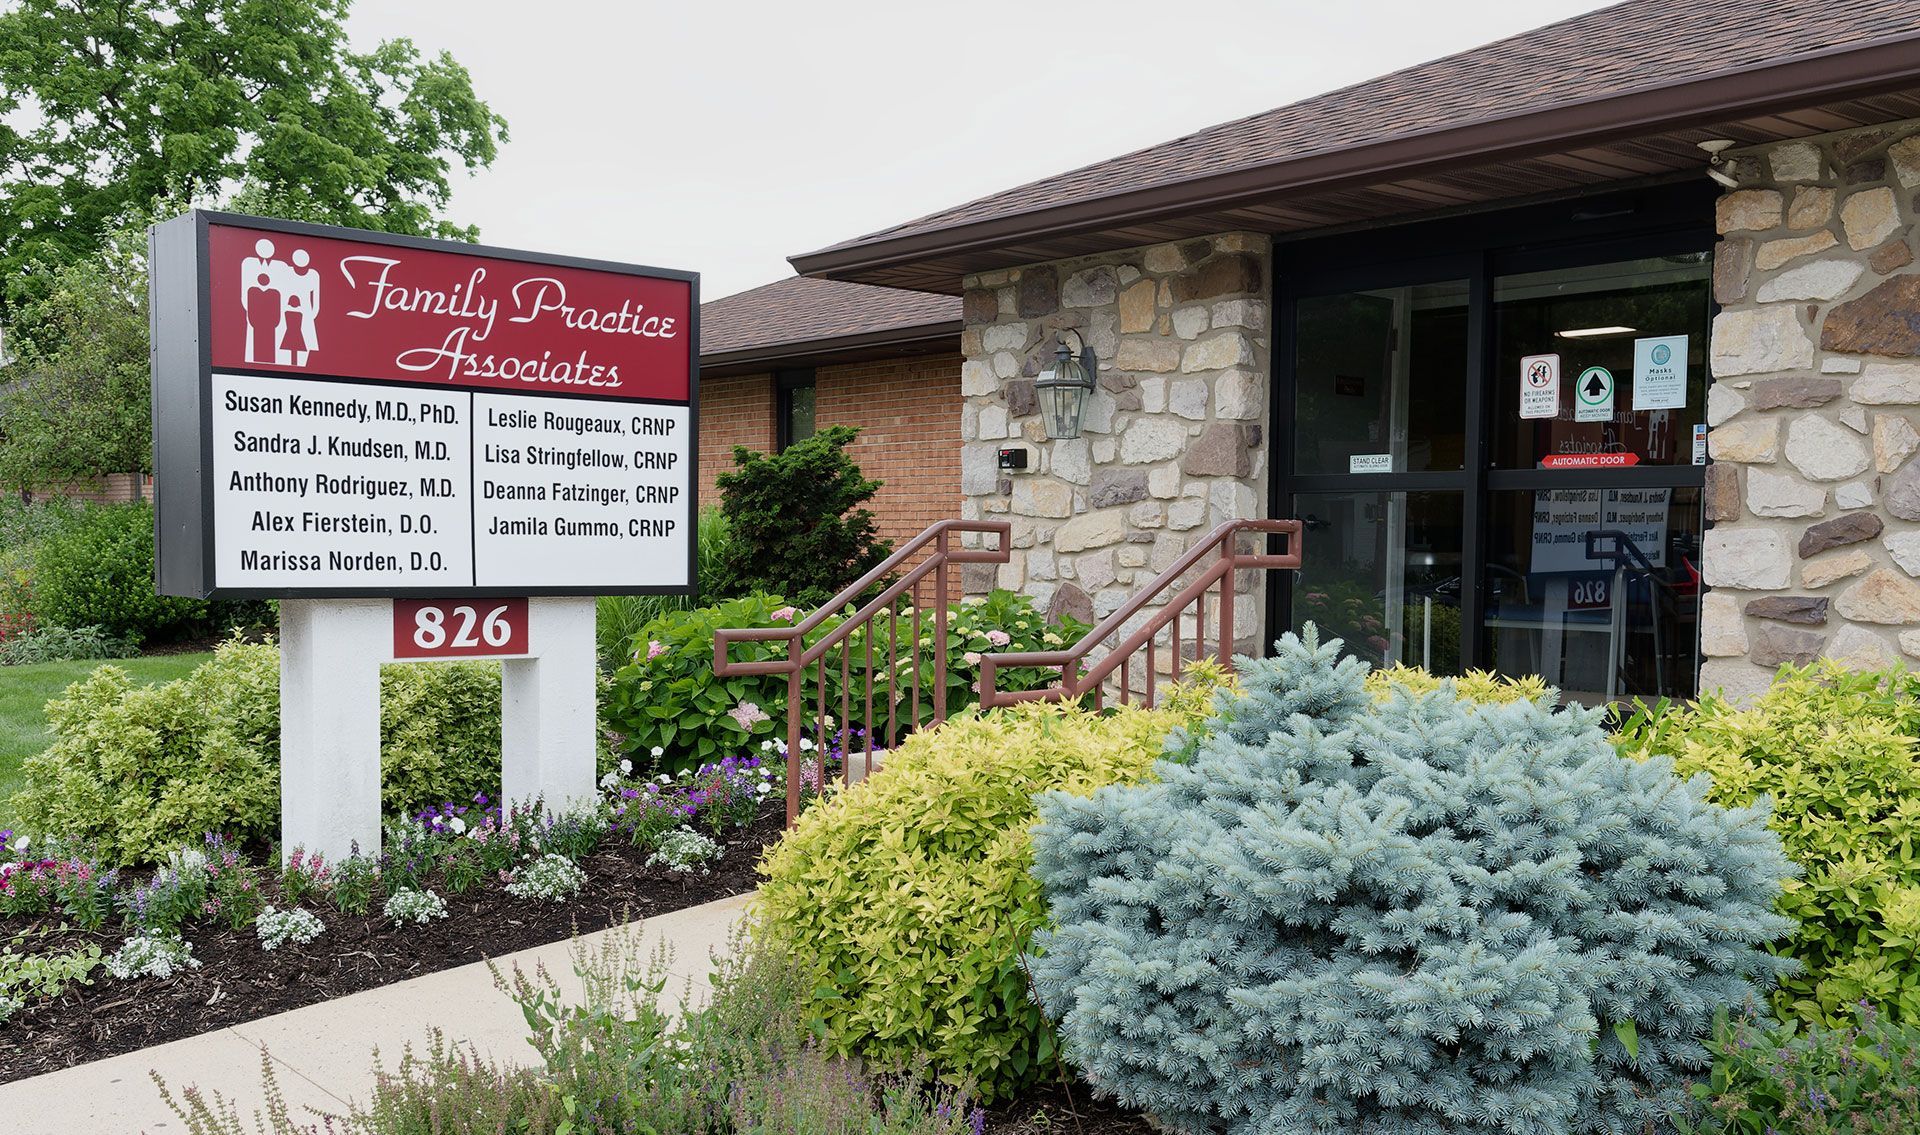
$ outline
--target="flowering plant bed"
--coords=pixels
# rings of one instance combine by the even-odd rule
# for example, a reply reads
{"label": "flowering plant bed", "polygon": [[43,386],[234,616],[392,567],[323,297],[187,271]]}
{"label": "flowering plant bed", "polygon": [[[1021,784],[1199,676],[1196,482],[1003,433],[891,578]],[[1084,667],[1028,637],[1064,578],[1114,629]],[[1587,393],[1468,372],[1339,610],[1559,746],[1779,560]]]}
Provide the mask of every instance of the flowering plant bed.
{"label": "flowering plant bed", "polygon": [[637,782],[610,775],[599,804],[559,815],[527,809],[502,813],[482,796],[465,805],[448,804],[389,825],[382,855],[330,862],[295,851],[281,867],[265,854],[249,855],[210,834],[203,849],[182,849],[151,874],[102,870],[79,851],[54,846],[0,868],[0,1083],[185,1037],[420,975],[752,890],[759,856],[784,830],[783,767],[735,759],[676,778]]}

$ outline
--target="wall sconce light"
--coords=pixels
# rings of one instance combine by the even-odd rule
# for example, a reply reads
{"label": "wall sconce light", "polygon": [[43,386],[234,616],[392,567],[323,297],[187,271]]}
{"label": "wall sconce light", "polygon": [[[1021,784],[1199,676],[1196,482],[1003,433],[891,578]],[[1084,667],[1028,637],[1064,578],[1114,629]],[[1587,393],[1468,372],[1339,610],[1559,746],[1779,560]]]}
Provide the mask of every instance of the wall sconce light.
{"label": "wall sconce light", "polygon": [[[1069,328],[1061,331],[1053,370],[1044,373],[1035,380],[1035,389],[1048,439],[1070,439],[1079,438],[1087,399],[1095,388],[1098,364],[1097,358],[1078,331]],[[1077,354],[1063,340],[1066,334],[1072,334],[1079,346]]]}

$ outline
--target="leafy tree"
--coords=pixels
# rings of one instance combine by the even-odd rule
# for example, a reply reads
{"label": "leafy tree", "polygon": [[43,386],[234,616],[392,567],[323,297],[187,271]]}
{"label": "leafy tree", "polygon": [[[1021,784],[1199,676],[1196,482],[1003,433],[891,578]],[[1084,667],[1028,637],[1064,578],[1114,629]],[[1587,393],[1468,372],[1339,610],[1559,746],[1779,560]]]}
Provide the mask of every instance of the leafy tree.
{"label": "leafy tree", "polygon": [[48,272],[46,288],[19,308],[5,345],[12,358],[0,372],[0,486],[31,488],[114,473],[151,472],[149,345],[143,234],[134,227],[114,234],[99,254]]}
{"label": "leafy tree", "polygon": [[787,596],[803,606],[821,603],[883,561],[892,550],[891,542],[877,537],[872,513],[863,506],[883,483],[866,478],[845,450],[859,432],[853,427],[833,426],[770,456],[738,445],[733,452],[736,468],[715,479],[723,497],[722,513],[734,538],[723,554],[717,575],[721,595],[732,596],[760,590]]}
{"label": "leafy tree", "polygon": [[224,198],[246,185],[290,215],[385,231],[473,239],[474,232],[442,220],[453,161],[471,170],[491,164],[506,123],[475,95],[467,71],[446,52],[426,60],[409,39],[389,40],[364,53],[351,50],[343,27],[352,0],[19,0],[0,11],[0,266],[9,305],[52,284],[46,271],[87,258],[118,227],[160,201]]}

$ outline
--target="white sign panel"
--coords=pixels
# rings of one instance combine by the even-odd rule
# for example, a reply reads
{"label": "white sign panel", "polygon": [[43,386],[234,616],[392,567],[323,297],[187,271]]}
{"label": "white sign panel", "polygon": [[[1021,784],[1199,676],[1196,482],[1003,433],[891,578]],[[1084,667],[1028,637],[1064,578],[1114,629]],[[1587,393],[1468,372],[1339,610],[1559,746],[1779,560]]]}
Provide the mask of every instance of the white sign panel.
{"label": "white sign panel", "polygon": [[1686,402],[1688,335],[1638,338],[1634,343],[1634,386],[1633,407],[1634,411],[1682,408]]}
{"label": "white sign panel", "polygon": [[1521,360],[1520,417],[1524,419],[1554,418],[1559,411],[1561,358],[1558,354],[1525,355]]}
{"label": "white sign panel", "polygon": [[1393,469],[1392,454],[1353,454],[1349,460],[1349,472],[1353,474],[1368,473],[1391,473]]}
{"label": "white sign panel", "polygon": [[1622,531],[1654,567],[1665,567],[1670,489],[1616,490],[1596,489],[1558,489],[1535,491],[1530,572],[1537,575],[1612,570],[1611,560],[1587,558],[1588,533]]}
{"label": "white sign panel", "polygon": [[1590,366],[1581,371],[1575,382],[1575,422],[1606,422],[1614,418],[1616,382],[1610,370],[1600,366]]}

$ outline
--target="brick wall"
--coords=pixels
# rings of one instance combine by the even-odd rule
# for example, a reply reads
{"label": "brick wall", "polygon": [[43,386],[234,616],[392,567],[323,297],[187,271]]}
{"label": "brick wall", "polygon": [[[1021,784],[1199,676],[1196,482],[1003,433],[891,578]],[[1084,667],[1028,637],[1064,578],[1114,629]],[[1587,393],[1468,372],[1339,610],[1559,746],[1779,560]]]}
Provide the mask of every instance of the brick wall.
{"label": "brick wall", "polygon": [[702,508],[718,504],[720,498],[714,483],[718,474],[733,468],[732,451],[739,444],[765,453],[775,445],[774,415],[775,399],[772,376],[764,374],[702,380],[700,389],[699,498]]}
{"label": "brick wall", "polygon": [[816,371],[816,420],[820,426],[845,425],[860,427],[861,434],[850,451],[868,477],[885,482],[872,503],[881,534],[899,544],[938,520],[960,517],[961,358],[955,355],[844,365]]}
{"label": "brick wall", "polygon": [[[899,544],[937,520],[957,518],[960,510],[961,357],[953,355],[858,363],[816,369],[816,421],[820,426],[849,425],[862,430],[851,452],[865,474],[884,483],[871,505],[881,534]],[[775,395],[770,374],[702,380],[701,393],[700,488],[702,504],[717,503],[716,475],[732,467],[732,447],[738,443],[765,452],[775,445]]]}

